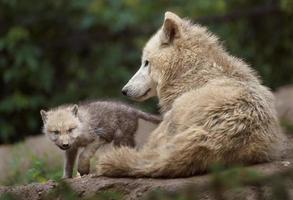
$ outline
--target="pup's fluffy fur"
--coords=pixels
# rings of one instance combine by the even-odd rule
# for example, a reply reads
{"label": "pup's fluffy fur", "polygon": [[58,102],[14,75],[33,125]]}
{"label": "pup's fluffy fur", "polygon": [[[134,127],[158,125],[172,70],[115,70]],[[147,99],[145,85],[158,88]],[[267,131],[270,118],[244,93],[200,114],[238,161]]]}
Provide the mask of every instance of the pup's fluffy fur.
{"label": "pup's fluffy fur", "polygon": [[79,105],[66,105],[55,108],[48,111],[41,110],[41,115],[44,123],[43,132],[59,147],[65,151],[65,156],[64,177],[67,178],[72,177],[72,173],[78,149],[83,146],[84,149],[79,156],[78,171],[81,175],[88,174],[90,167],[90,160],[100,146],[106,143],[113,142],[115,146],[125,146],[134,147],[135,143],[134,136],[138,126],[138,119],[140,118],[154,123],[158,123],[161,121],[160,117],[143,112],[121,103],[105,101],[97,101],[89,103],[83,103]]}

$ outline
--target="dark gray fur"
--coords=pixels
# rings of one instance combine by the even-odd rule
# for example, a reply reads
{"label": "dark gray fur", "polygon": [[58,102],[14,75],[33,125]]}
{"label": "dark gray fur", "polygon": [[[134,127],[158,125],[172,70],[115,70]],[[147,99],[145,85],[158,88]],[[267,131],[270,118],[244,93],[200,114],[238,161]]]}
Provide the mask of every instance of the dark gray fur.
{"label": "dark gray fur", "polygon": [[[161,122],[162,118],[159,116],[154,115],[144,112],[125,104],[120,102],[106,101],[96,101],[92,102],[84,103],[79,104],[79,110],[87,111],[90,121],[86,122],[89,126],[89,130],[93,130],[91,132],[96,134],[108,142],[113,142],[115,146],[125,145],[133,147],[135,146],[134,135],[137,130],[138,126],[138,120],[141,119],[157,124]],[[83,121],[82,117],[80,120]],[[77,116],[81,117],[80,115]]]}

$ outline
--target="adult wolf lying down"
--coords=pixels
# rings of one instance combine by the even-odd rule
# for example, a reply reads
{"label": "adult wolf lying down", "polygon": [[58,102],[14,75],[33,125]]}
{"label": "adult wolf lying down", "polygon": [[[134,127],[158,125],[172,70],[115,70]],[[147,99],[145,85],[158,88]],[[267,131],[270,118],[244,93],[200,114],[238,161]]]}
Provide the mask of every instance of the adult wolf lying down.
{"label": "adult wolf lying down", "polygon": [[181,18],[170,12],[166,12],[164,22],[161,28],[148,42],[143,51],[141,67],[122,90],[124,94],[135,100],[142,101],[154,96],[158,96],[159,102],[164,119],[157,129],[152,132],[149,140],[142,150],[135,150],[127,147],[117,148],[101,157],[97,166],[97,174],[116,177],[130,176],[135,177],[183,177],[206,171],[213,163],[221,163],[226,166],[236,164],[249,164],[269,161],[278,157],[284,137],[281,133],[275,111],[273,95],[266,87],[262,85],[255,72],[243,61],[230,55],[223,47],[216,36],[209,32],[206,28]]}

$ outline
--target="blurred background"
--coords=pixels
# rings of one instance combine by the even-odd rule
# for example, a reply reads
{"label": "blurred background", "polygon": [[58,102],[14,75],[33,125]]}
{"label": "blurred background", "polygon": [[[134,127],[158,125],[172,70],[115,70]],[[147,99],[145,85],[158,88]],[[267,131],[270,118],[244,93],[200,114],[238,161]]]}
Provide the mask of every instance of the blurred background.
{"label": "blurred background", "polygon": [[[8,144],[20,141],[30,135],[40,134],[41,127],[40,108],[47,108],[70,102],[76,102],[87,99],[112,98],[129,101],[119,93],[122,87],[139,67],[141,51],[146,41],[162,24],[164,12],[168,10],[175,12],[180,16],[189,18],[196,23],[208,26],[210,30],[217,34],[230,52],[234,55],[242,58],[258,71],[265,84],[274,90],[282,86],[293,83],[293,0],[161,0],[152,1],[146,0],[46,0],[39,1],[31,0],[0,0],[0,144]],[[155,99],[142,104],[132,103],[150,112],[155,112],[157,108]],[[36,159],[34,165],[40,168],[42,162]],[[22,151],[28,150],[24,147]]]}
{"label": "blurred background", "polygon": [[[101,98],[123,98],[120,91],[123,86],[140,65],[141,50],[147,40],[161,26],[165,10],[171,10],[181,16],[190,18],[195,22],[208,26],[212,31],[218,35],[232,54],[242,58],[251,64],[261,75],[265,84],[273,89],[293,82],[293,0],[185,0],[158,0],[154,1],[142,0],[44,0],[40,1],[30,0],[0,0],[0,7],[0,143],[11,143],[22,139],[28,135],[40,134],[41,122],[39,112],[40,108],[46,108],[68,102],[75,102],[86,99]],[[147,110],[152,111],[156,110],[156,103],[143,104]]]}

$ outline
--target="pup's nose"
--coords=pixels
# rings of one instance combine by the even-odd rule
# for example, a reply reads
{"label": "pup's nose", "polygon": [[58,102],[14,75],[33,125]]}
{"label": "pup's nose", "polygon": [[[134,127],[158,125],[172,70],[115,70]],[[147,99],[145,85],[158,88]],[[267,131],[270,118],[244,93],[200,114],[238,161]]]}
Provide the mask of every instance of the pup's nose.
{"label": "pup's nose", "polygon": [[123,87],[122,91],[121,91],[124,96],[128,96],[127,95],[128,90],[124,88]]}
{"label": "pup's nose", "polygon": [[62,144],[63,149],[64,148],[68,148],[69,146],[69,144]]}

